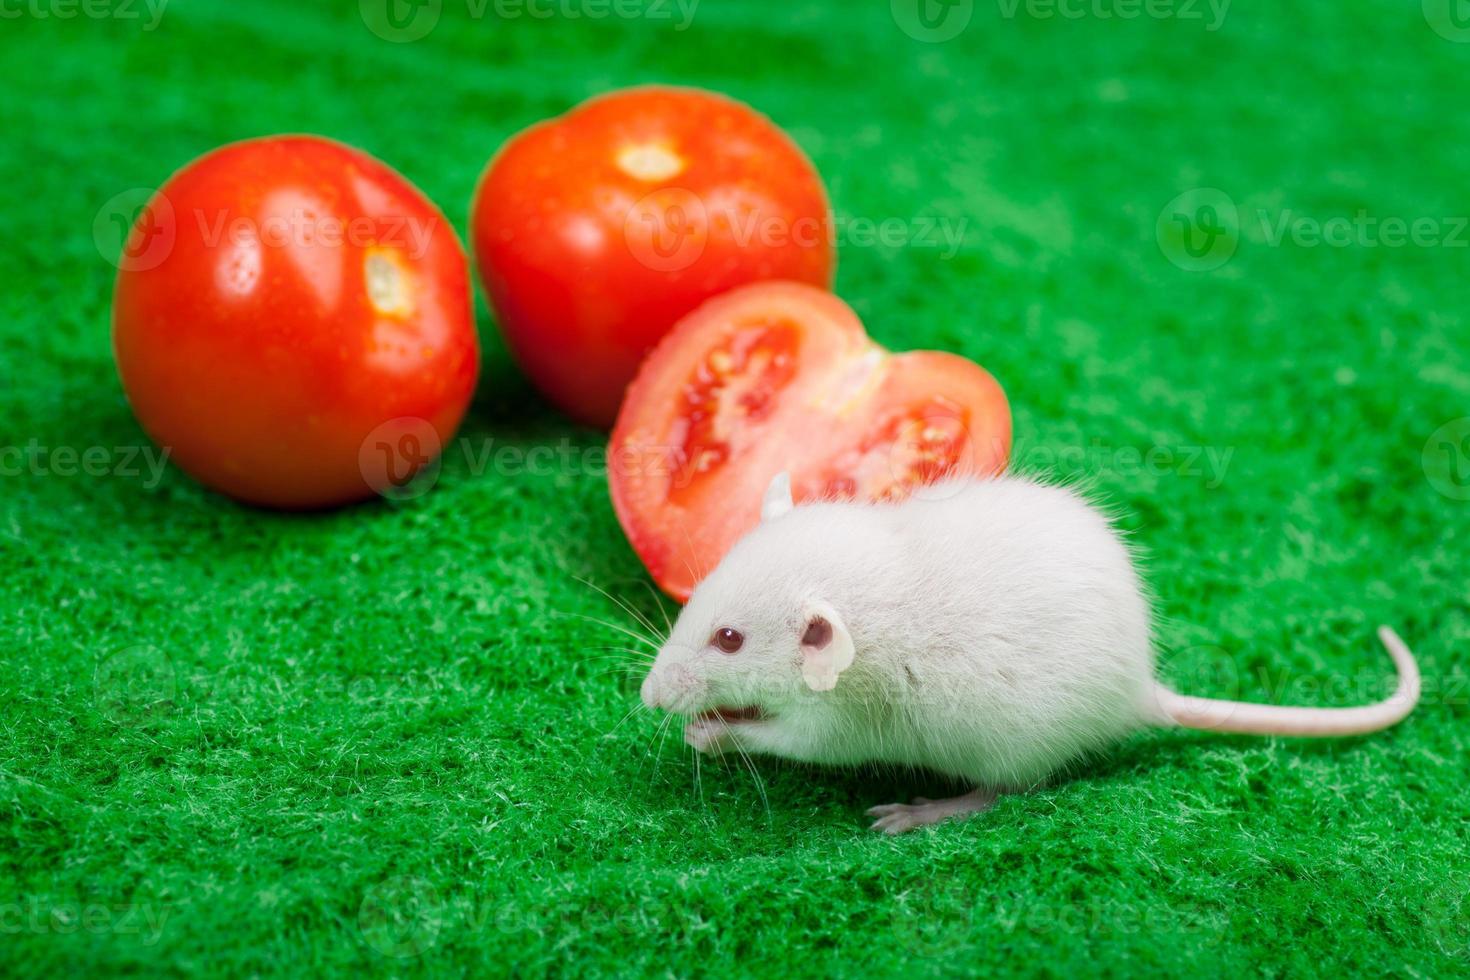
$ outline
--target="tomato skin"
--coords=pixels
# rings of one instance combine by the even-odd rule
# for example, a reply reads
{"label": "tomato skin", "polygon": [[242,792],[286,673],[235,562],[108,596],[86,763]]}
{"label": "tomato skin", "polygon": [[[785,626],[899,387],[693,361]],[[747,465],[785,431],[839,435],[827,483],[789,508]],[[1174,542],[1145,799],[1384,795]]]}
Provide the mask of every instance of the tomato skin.
{"label": "tomato skin", "polygon": [[751,282],[786,278],[830,289],[836,264],[828,199],[821,177],[799,147],[769,119],[734,99],[697,89],[645,85],[593,98],[560,117],[532,126],[512,138],[492,159],[479,182],[472,209],[472,238],[479,274],[510,349],[529,377],[547,398],[577,421],[606,428],[615,420],[624,391],[645,355],[678,319],[712,296]]}
{"label": "tomato skin", "polygon": [[[166,181],[140,216],[121,261],[113,301],[114,351],[125,392],[142,426],[179,466],[202,483],[247,503],[285,509],[323,508],[365,499],[376,492],[359,457],[370,434],[388,421],[412,416],[435,451],[453,436],[474,391],[480,363],[466,255],[453,229],[438,209],[402,176],[360,150],[318,137],[282,135],[226,145],[192,162]],[[172,243],[160,256],[145,247],[157,235]]]}
{"label": "tomato skin", "polygon": [[797,282],[751,284],[710,301],[683,319],[649,356],[630,388],[609,444],[609,485],[614,508],[631,544],[661,589],[682,602],[742,535],[759,523],[760,499],[770,479],[783,470],[791,475],[794,499],[899,500],[948,475],[994,475],[1005,468],[1011,448],[1011,416],[1005,393],[991,375],[964,357],[934,350],[893,354],[872,341],[851,309],[834,295]]}

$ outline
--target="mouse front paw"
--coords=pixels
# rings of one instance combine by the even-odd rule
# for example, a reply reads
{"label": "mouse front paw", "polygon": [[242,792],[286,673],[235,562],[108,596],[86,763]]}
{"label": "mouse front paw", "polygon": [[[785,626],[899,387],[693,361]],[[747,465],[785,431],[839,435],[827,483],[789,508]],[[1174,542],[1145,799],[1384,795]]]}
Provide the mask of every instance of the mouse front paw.
{"label": "mouse front paw", "polygon": [[717,719],[696,719],[686,724],[684,731],[684,742],[704,754],[722,754],[735,749],[735,741],[727,725]]}

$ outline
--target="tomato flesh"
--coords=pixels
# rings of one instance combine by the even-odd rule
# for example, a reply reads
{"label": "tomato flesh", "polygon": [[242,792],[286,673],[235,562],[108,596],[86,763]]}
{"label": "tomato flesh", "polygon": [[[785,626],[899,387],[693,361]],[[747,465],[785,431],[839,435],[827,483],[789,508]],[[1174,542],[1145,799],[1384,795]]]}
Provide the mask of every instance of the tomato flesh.
{"label": "tomato flesh", "polygon": [[896,501],[949,475],[996,473],[1005,467],[1011,440],[1010,410],[1000,386],[981,368],[958,355],[925,351],[893,355],[870,340],[850,308],[826,292],[793,282],[747,286],[710,302],[683,320],[651,355],[632,386],[612,437],[610,486],[615,508],[632,544],[662,588],[682,600],[737,539],[758,522],[760,497],[771,477],[783,470],[791,474],[794,498]]}
{"label": "tomato flesh", "polygon": [[780,392],[788,385],[796,370],[795,350],[797,342],[796,328],[788,323],[743,328],[709,352],[696,368],[682,394],[683,410],[676,416],[670,432],[683,466],[670,477],[670,500],[684,501],[684,491],[699,477],[709,477],[728,463],[732,450],[731,441],[746,427],[768,417]]}
{"label": "tomato flesh", "polygon": [[837,456],[819,479],[821,489],[811,495],[835,499],[860,499],[874,501],[896,501],[906,498],[916,487],[931,484],[962,470],[967,450],[971,413],[947,398],[936,397],[878,420],[872,429],[862,435],[858,445]]}

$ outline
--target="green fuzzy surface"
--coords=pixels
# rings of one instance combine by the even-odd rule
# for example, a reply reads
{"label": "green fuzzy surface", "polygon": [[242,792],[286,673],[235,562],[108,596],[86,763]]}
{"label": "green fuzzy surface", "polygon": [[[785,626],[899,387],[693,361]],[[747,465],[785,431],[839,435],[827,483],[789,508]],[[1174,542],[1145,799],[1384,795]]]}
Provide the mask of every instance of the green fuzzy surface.
{"label": "green fuzzy surface", "polygon": [[[1208,4],[1087,4],[961,3],[969,25],[948,41],[919,41],[899,28],[906,0],[731,0],[633,5],[648,16],[594,18],[594,0],[559,0],[552,17],[452,0],[427,38],[392,44],[371,33],[352,0],[173,0],[153,28],[143,0],[72,9],[62,0],[26,0],[1,19],[0,447],[105,449],[107,474],[71,473],[61,458],[0,476],[0,973],[169,975],[758,974],[1450,975],[1470,971],[1470,421],[1469,233],[1470,51],[1435,2],[1234,3],[1218,24]],[[294,518],[235,506],[170,469],[155,482],[135,452],[148,445],[122,397],[109,350],[112,267],[92,234],[110,201],[226,141],[279,132],[318,132],[365,148],[423,187],[462,232],[475,179],[492,151],[513,132],[603,90],[653,80],[708,86],[750,102],[790,131],[826,176],[841,229],[838,289],[888,347],[954,349],[989,368],[1013,400],[1018,466],[1087,481],[1122,515],[1159,601],[1161,675],[1187,693],[1336,706],[1381,697],[1392,671],[1372,628],[1391,622],[1416,649],[1426,677],[1423,705],[1399,729],[1355,740],[1312,742],[1175,732],[1142,735],[1043,790],[1004,799],[984,816],[892,839],[867,831],[866,807],[946,789],[920,775],[702,762],[634,706],[637,680],[614,628],[634,621],[585,579],[661,623],[663,612],[615,519],[595,454],[602,436],[564,421],[521,380],[480,301],[485,360],[479,395],[432,493]],[[1240,227],[1234,255],[1205,271],[1171,237],[1170,201],[1205,187],[1223,192]],[[553,471],[474,462],[486,448],[558,447]],[[1204,221],[1220,195],[1192,194],[1182,212]],[[1314,241],[1311,224],[1354,222],[1335,242]],[[1419,241],[1389,241],[1392,221],[1422,224]],[[904,241],[872,242],[867,230],[888,218]],[[963,231],[953,251],[923,228]]]}

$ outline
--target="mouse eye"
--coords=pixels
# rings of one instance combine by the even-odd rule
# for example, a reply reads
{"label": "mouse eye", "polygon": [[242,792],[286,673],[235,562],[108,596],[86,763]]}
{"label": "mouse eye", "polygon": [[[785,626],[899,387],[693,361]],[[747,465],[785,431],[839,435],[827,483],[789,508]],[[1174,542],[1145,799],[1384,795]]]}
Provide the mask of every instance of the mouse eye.
{"label": "mouse eye", "polygon": [[711,640],[712,644],[722,652],[728,654],[734,654],[740,650],[744,641],[743,635],[739,631],[727,627],[716,630]]}

